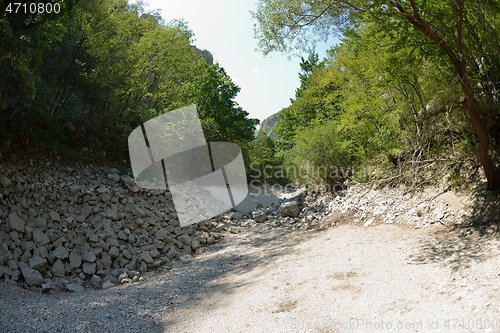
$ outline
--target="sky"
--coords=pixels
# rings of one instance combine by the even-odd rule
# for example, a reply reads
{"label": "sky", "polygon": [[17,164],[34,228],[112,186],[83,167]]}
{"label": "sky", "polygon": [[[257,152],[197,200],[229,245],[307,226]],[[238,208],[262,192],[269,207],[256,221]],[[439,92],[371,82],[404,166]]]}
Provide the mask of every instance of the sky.
{"label": "sky", "polygon": [[[249,11],[256,9],[255,0],[149,0],[145,0],[147,10],[161,9],[162,18],[167,22],[173,19],[184,19],[188,24],[189,29],[193,31],[195,40],[194,45],[200,49],[206,49],[211,52],[215,59],[241,89],[235,101],[248,113],[250,117],[262,120],[290,105],[290,98],[294,98],[295,90],[300,84],[298,74],[300,70],[300,57],[288,59],[288,54],[273,53],[264,57],[260,51],[256,51],[257,40],[253,38],[253,24],[257,22],[253,20]],[[320,59],[325,56],[327,50],[333,44],[318,44],[316,51],[320,54]]]}

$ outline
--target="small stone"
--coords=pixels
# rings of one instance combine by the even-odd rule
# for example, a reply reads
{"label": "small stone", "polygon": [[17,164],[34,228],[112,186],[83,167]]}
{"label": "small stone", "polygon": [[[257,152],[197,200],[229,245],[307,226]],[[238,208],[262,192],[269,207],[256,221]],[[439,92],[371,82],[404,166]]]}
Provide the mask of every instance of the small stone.
{"label": "small stone", "polygon": [[134,203],[130,204],[129,208],[133,215],[138,216],[138,217],[142,218],[146,216],[146,213]]}
{"label": "small stone", "polygon": [[[54,244],[58,239],[59,237],[52,229],[47,235],[51,243],[52,241]],[[57,246],[55,244],[53,245]]]}
{"label": "small stone", "polygon": [[[72,172],[76,171],[72,168],[68,167],[63,170],[67,175],[70,175],[74,173]],[[71,124],[71,126],[67,126],[69,125],[67,123],[65,127],[69,129],[68,127],[73,127],[73,131],[74,130],[74,126],[69,122],[67,122]]]}
{"label": "small stone", "polygon": [[163,240],[169,236],[169,231],[164,228],[160,228],[155,234],[155,238],[159,240]]}
{"label": "small stone", "polygon": [[37,217],[36,221],[35,222],[35,226],[38,228],[42,230],[46,230],[47,228],[47,219],[43,217]]}
{"label": "small stone", "polygon": [[19,203],[21,206],[22,207],[26,209],[27,207],[28,209],[28,203],[26,198],[24,197],[22,197],[19,202]]}
{"label": "small stone", "polygon": [[70,187],[70,193],[73,194],[74,194],[80,191],[80,186],[76,185],[74,185]]}
{"label": "small stone", "polygon": [[0,175],[0,183],[2,186],[3,187],[8,187],[12,186],[13,183],[12,182],[9,178],[4,175]]}
{"label": "small stone", "polygon": [[122,282],[123,279],[128,278],[129,278],[127,273],[125,272],[121,274],[120,274],[118,278],[118,281]]}
{"label": "small stone", "polygon": [[54,258],[64,259],[68,258],[69,254],[67,248],[61,245],[62,246],[58,246],[54,251],[53,249],[52,253],[51,253]]}
{"label": "small stone", "polygon": [[126,249],[122,252],[122,253],[125,258],[127,259],[131,259],[132,256],[130,252]]}
{"label": "small stone", "polygon": [[96,256],[94,252],[92,251],[84,251],[83,254],[83,260],[87,262],[95,262],[96,260]]}
{"label": "small stone", "polygon": [[84,288],[80,285],[76,283],[71,283],[73,284],[67,284],[66,287],[68,291],[73,292],[83,292],[84,290]]}
{"label": "small stone", "polygon": [[200,247],[200,243],[198,239],[193,239],[191,244],[191,248],[194,250],[198,249]]}
{"label": "small stone", "polygon": [[103,284],[102,285],[102,289],[107,289],[113,287],[115,284],[108,280],[106,282],[105,280]]}
{"label": "small stone", "polygon": [[52,274],[56,277],[64,277],[66,273],[66,269],[65,269],[64,265],[60,259],[58,259],[53,265],[51,269]]}
{"label": "small stone", "polygon": [[47,245],[50,241],[47,235],[44,233],[39,229],[35,229],[34,231],[33,229],[33,240],[36,246],[42,246]]}
{"label": "small stone", "polygon": [[9,269],[14,270],[18,268],[18,263],[16,259],[13,259],[8,261],[8,265]]}
{"label": "small stone", "polygon": [[104,269],[109,269],[111,266],[112,262],[111,258],[109,254],[104,254],[101,259],[100,262],[103,266]]}
{"label": "small stone", "polygon": [[177,251],[175,247],[176,246],[171,246],[168,252],[167,251],[167,256],[171,259],[175,257],[177,255]]}
{"label": "small stone", "polygon": [[140,190],[140,187],[136,185],[135,181],[133,178],[126,176],[121,176],[120,178],[122,182],[128,190],[132,192],[136,192]]}
{"label": "small stone", "polygon": [[36,250],[41,257],[43,258],[47,258],[48,256],[48,251],[46,247],[44,246],[38,246]]}
{"label": "small stone", "polygon": [[151,256],[149,251],[146,251],[142,253],[140,257],[142,259],[147,263],[152,263],[154,261],[152,257]]}
{"label": "small stone", "polygon": [[118,240],[116,236],[116,235],[113,234],[113,236],[106,239],[106,244],[110,245],[111,246],[118,246],[120,245]]}
{"label": "small stone", "polygon": [[70,266],[73,268],[77,268],[81,266],[82,262],[82,256],[77,253],[77,252],[73,250],[70,254],[69,257]]}
{"label": "small stone", "polygon": [[161,266],[162,262],[160,260],[156,260],[151,263],[149,263],[147,264],[147,268],[152,269],[159,268],[157,267]]}
{"label": "small stone", "polygon": [[108,174],[108,178],[112,180],[114,183],[118,183],[120,180],[120,176],[118,174],[114,173],[110,174]]}
{"label": "small stone", "polygon": [[227,225],[224,223],[218,223],[216,227],[217,232],[218,231],[222,231],[227,229]]}
{"label": "small stone", "polygon": [[36,270],[29,267],[24,263],[20,263],[19,265],[23,276],[28,285],[32,286],[36,286],[41,285],[44,281],[42,276],[39,271]]}
{"label": "small stone", "polygon": [[155,259],[156,258],[160,257],[161,254],[160,253],[158,250],[154,249],[155,250],[151,250],[150,253],[151,257]]}
{"label": "small stone", "polygon": [[296,201],[291,201],[293,202],[288,202],[281,205],[281,215],[284,216],[297,217],[299,213],[299,209],[298,205]]}
{"label": "small stone", "polygon": [[80,278],[81,277],[76,277],[74,281],[76,281],[74,282],[81,286],[83,286],[84,282],[85,282],[84,279]]}
{"label": "small stone", "polygon": [[52,285],[47,283],[42,283],[41,285],[42,293],[46,293],[50,291],[52,289]]}
{"label": "small stone", "polygon": [[93,274],[90,280],[90,284],[95,287],[96,287],[96,288],[100,286],[102,278],[97,275]]}
{"label": "small stone", "polygon": [[191,243],[191,239],[188,234],[183,234],[179,236],[178,235],[177,240],[182,242],[183,243],[187,245],[190,245]]}
{"label": "small stone", "polygon": [[111,199],[111,194],[107,193],[102,193],[104,194],[99,194],[99,200],[100,200],[105,203],[108,203]]}
{"label": "small stone", "polygon": [[106,210],[106,217],[111,220],[115,221],[119,219],[119,215],[117,211],[114,209],[110,208]]}
{"label": "small stone", "polygon": [[96,270],[96,264],[94,263],[87,262],[83,264],[83,272],[86,274],[91,275],[95,274]]}
{"label": "small stone", "polygon": [[47,260],[37,255],[36,255],[29,259],[29,264],[30,268],[34,269],[38,271],[44,271],[47,264]]}
{"label": "small stone", "polygon": [[436,209],[435,213],[435,217],[438,221],[443,219],[445,215],[446,211],[441,207],[437,209]]}
{"label": "small stone", "polygon": [[25,221],[21,218],[15,213],[11,213],[10,215],[9,213],[9,226],[11,230],[14,230],[18,232],[24,233],[25,229]]}
{"label": "small stone", "polygon": [[364,226],[367,227],[371,225],[375,220],[375,219],[376,218],[372,217],[364,223]]}
{"label": "small stone", "polygon": [[49,212],[49,215],[52,220],[52,221],[57,222],[61,222],[61,220],[60,216],[58,212],[52,210],[52,211]]}
{"label": "small stone", "polygon": [[262,211],[256,211],[252,213],[253,217],[256,222],[261,223],[267,220],[267,215]]}
{"label": "small stone", "polygon": [[19,281],[19,280],[22,275],[21,271],[19,270],[15,270],[12,272],[11,279],[14,281]]}
{"label": "small stone", "polygon": [[112,259],[117,258],[119,255],[119,250],[116,246],[112,246],[109,251],[108,253]]}

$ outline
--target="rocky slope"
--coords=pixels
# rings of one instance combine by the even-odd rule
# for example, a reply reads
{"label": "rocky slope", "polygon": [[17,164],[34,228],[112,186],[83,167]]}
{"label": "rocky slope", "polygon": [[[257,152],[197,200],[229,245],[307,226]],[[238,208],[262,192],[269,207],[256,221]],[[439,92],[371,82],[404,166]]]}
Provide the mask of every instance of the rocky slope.
{"label": "rocky slope", "polygon": [[[293,230],[326,229],[348,219],[366,226],[383,223],[404,223],[419,228],[438,223],[448,226],[469,225],[480,211],[498,212],[498,207],[480,207],[472,196],[431,189],[418,193],[404,193],[404,189],[379,189],[363,186],[353,186],[342,192],[319,194],[312,190],[302,189],[289,193],[281,190],[281,199],[267,208],[257,202],[258,209],[245,216],[236,212],[228,212],[212,219],[182,228],[179,226],[171,196],[167,191],[139,189],[132,179],[113,168],[76,165],[63,165],[31,160],[23,163],[3,163],[0,167],[0,280],[29,287],[36,290],[47,291],[52,289],[80,291],[90,287],[107,288],[117,284],[138,281],[143,273],[177,261],[188,262],[195,255],[202,253],[206,247],[217,242],[227,233],[238,233],[241,227],[249,227],[262,223],[271,228]],[[498,222],[498,214],[480,217],[486,222]]]}
{"label": "rocky slope", "polygon": [[178,223],[172,199],[167,191],[139,189],[130,177],[119,175],[118,169],[75,165],[67,166],[31,160],[27,163],[7,164],[0,165],[0,279],[46,290],[54,288],[78,291],[86,287],[108,287],[118,283],[125,283],[138,280],[142,273],[177,259],[184,261],[191,261],[191,255],[203,252],[204,246],[216,243],[227,232],[239,232],[236,227],[222,223],[222,217],[181,228]]}

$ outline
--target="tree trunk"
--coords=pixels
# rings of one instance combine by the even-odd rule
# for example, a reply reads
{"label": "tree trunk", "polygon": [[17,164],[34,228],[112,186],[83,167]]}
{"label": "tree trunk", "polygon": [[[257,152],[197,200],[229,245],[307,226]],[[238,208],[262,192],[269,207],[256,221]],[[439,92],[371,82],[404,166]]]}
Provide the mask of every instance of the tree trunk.
{"label": "tree trunk", "polygon": [[457,1],[456,6],[452,3],[452,7],[455,18],[455,51],[450,46],[420,15],[415,0],[409,0],[412,8],[411,12],[406,11],[402,6],[395,1],[390,1],[393,5],[410,24],[423,33],[444,51],[457,71],[465,98],[464,102],[466,111],[473,125],[479,140],[479,147],[480,161],[487,179],[487,190],[500,190],[500,168],[495,165],[495,163],[489,153],[489,139],[485,124],[477,112],[473,90],[468,78],[467,71],[467,66],[463,50],[462,31],[464,20],[464,0]]}
{"label": "tree trunk", "polygon": [[479,140],[479,145],[480,161],[487,179],[487,190],[500,190],[500,169],[496,167],[492,158],[489,154],[489,140],[487,131],[477,112],[475,105],[473,92],[467,77],[466,73],[460,73],[462,88],[466,96],[465,103],[466,111],[472,122]]}

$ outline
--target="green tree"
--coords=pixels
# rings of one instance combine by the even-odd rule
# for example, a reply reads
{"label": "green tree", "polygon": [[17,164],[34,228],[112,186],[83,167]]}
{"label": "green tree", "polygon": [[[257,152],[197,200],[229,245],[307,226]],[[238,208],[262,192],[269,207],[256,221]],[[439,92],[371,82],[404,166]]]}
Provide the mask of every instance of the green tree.
{"label": "green tree", "polygon": [[[0,3],[0,114],[4,121],[4,125],[12,132],[14,128],[22,133],[26,133],[26,125],[29,120],[29,111],[33,106],[33,102],[41,87],[42,78],[39,69],[46,59],[47,52],[61,40],[66,30],[65,26],[73,12],[78,0],[70,0],[59,3],[60,9],[59,13],[48,13],[32,14],[21,9],[16,13],[17,6],[11,2]],[[37,3],[54,5],[52,1],[41,1]],[[8,13],[7,9],[14,11]]]}
{"label": "green tree", "polygon": [[331,122],[327,122],[313,127],[304,128],[297,132],[294,146],[287,158],[286,164],[293,167],[286,170],[291,170],[289,175],[293,180],[298,181],[304,184],[325,184],[331,186],[339,183],[343,183],[347,175],[348,169],[352,164],[354,158],[348,152],[345,146],[345,141],[342,133],[336,130],[336,125]]}
{"label": "green tree", "polygon": [[250,159],[248,175],[250,178],[259,180],[266,183],[278,183],[285,184],[288,180],[287,176],[284,172],[282,166],[281,159],[275,156],[275,148],[274,141],[266,134],[264,130],[260,129],[255,140],[251,144],[249,150]]}
{"label": "green tree", "polygon": [[[304,49],[320,37],[326,37],[337,29],[341,31],[350,28],[371,22],[393,33],[396,38],[408,39],[419,43],[423,52],[439,66],[454,74],[461,89],[462,98],[459,102],[471,121],[479,144],[479,158],[488,182],[488,189],[495,190],[500,189],[500,168],[498,162],[498,144],[490,133],[493,125],[498,123],[496,108],[480,106],[484,95],[491,95],[490,100],[495,100],[494,94],[496,90],[484,88],[485,84],[492,86],[496,81],[490,72],[500,58],[497,51],[498,20],[500,12],[499,4],[495,1],[479,2],[466,2],[462,0],[445,1],[389,0],[366,1],[360,0],[319,1],[295,0],[284,3],[278,0],[259,0],[257,11],[253,15],[259,25],[256,31],[260,49],[266,54],[272,51],[289,51],[295,48]],[[484,82],[479,79],[478,68],[483,72]]]}
{"label": "green tree", "polygon": [[280,112],[280,120],[277,124],[276,129],[276,133],[284,140],[288,142],[292,142],[298,128],[310,126],[311,124],[320,123],[325,120],[333,119],[338,112],[340,98],[339,93],[339,88],[336,83],[328,77],[332,73],[327,71],[325,62],[320,62],[317,53],[312,52],[307,59],[301,58],[299,77],[301,83],[300,87],[296,90],[295,99],[291,99],[291,105]]}
{"label": "green tree", "polygon": [[218,63],[210,66],[204,61],[200,61],[194,71],[197,74],[193,82],[188,84],[183,88],[187,97],[187,103],[193,103],[197,105],[200,118],[206,137],[207,141],[226,141],[238,143],[245,143],[253,140],[255,129],[259,122],[258,119],[248,118],[248,112],[244,111],[237,103],[235,99],[240,89]]}

